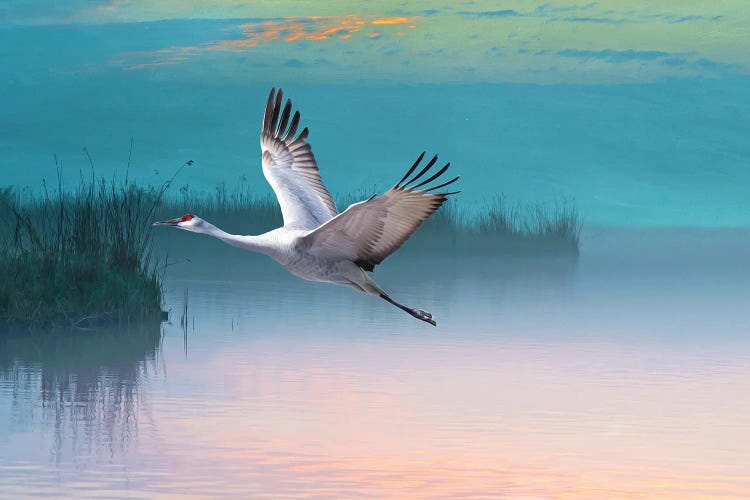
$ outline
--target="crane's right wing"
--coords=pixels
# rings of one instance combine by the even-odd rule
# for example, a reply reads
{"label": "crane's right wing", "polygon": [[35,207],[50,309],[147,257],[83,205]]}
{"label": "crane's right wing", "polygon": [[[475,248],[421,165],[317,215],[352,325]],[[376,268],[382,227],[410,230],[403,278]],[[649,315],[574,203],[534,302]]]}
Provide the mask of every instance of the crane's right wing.
{"label": "crane's right wing", "polygon": [[417,175],[406,181],[424,157],[423,152],[398,184],[381,195],[352,205],[339,215],[302,237],[302,244],[306,245],[310,252],[330,258],[348,259],[353,261],[365,270],[370,271],[403,244],[419,227],[424,221],[444,203],[449,196],[458,192],[431,193],[456,181],[458,177],[433,187],[417,190],[440,177],[449,168],[450,162],[427,179],[413,186],[408,187],[423,176],[437,162],[437,156],[433,157]]}
{"label": "crane's right wing", "polygon": [[272,87],[266,106],[261,131],[262,164],[264,175],[276,194],[282,213],[285,227],[300,229],[314,229],[338,214],[334,201],[323,183],[310,145],[305,141],[309,132],[306,127],[295,137],[299,124],[300,114],[298,110],[291,116],[292,102],[288,99],[282,109],[283,92],[280,88],[278,92]]}

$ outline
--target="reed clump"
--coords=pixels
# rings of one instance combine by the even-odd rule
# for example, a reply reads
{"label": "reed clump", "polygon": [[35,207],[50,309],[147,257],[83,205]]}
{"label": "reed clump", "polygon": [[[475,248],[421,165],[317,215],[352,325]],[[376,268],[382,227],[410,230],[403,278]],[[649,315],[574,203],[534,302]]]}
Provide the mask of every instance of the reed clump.
{"label": "reed clump", "polygon": [[159,190],[142,188],[127,181],[117,182],[94,178],[93,173],[90,179],[81,181],[77,188],[66,192],[60,183],[54,195],[50,195],[46,185],[42,196],[7,188],[0,191],[0,316],[0,324],[25,328],[89,328],[160,317],[162,300],[162,275],[151,255],[151,224],[154,211],[161,194]]}

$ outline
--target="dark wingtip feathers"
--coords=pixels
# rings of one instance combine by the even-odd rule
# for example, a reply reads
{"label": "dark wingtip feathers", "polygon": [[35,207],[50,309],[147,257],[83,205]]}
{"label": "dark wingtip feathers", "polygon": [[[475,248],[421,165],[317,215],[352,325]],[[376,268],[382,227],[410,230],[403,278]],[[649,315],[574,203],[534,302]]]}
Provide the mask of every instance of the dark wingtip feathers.
{"label": "dark wingtip feathers", "polygon": [[261,130],[262,132],[269,129],[271,123],[271,119],[273,108],[273,103],[275,99],[276,90],[273,86],[268,96],[266,107],[264,112],[264,116]]}
{"label": "dark wingtip feathers", "polygon": [[[426,152],[422,152],[403,178],[394,187],[394,189],[401,189],[416,190],[421,187],[426,185],[442,176],[450,168],[450,162],[449,162],[428,178],[413,186],[408,187],[423,176],[434,166],[439,156],[435,155],[417,174],[410,178],[411,175],[424,158]],[[422,192],[427,193],[454,183],[459,179],[459,175],[449,181],[427,189],[423,189]],[[437,195],[446,195],[456,194],[461,191],[447,193],[433,193]]]}
{"label": "dark wingtip feathers", "polygon": [[416,168],[422,160],[427,152],[423,151],[416,160],[411,167],[402,178],[396,185],[395,187],[401,187],[402,183],[407,179]]}
{"label": "dark wingtip feathers", "polygon": [[288,130],[284,136],[283,139],[285,142],[294,137],[298,128],[300,117],[300,112],[296,110]]}
{"label": "dark wingtip feathers", "polygon": [[436,173],[427,179],[412,187],[412,189],[416,189],[424,185],[425,185],[434,180],[443,174],[450,166],[450,162],[449,162]]}
{"label": "dark wingtip feathers", "polygon": [[[423,190],[426,192],[430,192],[441,188],[451,184],[459,180],[460,176],[457,176],[452,179],[446,182],[436,186]],[[456,193],[452,193],[450,194],[454,194]]]}
{"label": "dark wingtip feathers", "polygon": [[291,100],[288,98],[281,114],[281,117],[278,124],[277,136],[280,136],[282,132],[286,129],[291,112],[292,104]]}
{"label": "dark wingtip feathers", "polygon": [[[300,119],[300,112],[296,111],[292,114],[293,105],[291,99],[287,99],[285,103],[283,97],[283,90],[272,87],[267,101],[261,133],[288,142],[294,142],[306,139],[310,131],[306,128],[295,138]],[[282,102],[284,105],[282,109]]]}
{"label": "dark wingtip feathers", "polygon": [[421,178],[436,162],[439,156],[435,155],[433,157],[421,171],[404,184],[402,187],[406,188],[412,183]]}

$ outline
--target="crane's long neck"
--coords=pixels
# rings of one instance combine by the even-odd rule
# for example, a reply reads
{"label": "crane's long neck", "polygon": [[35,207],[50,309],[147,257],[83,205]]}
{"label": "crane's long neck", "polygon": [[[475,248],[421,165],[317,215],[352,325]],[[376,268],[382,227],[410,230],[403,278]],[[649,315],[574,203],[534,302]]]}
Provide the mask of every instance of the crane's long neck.
{"label": "crane's long neck", "polygon": [[271,239],[263,235],[254,236],[250,235],[236,235],[228,233],[207,222],[203,221],[199,232],[215,237],[230,245],[250,251],[261,253],[268,255],[274,255],[276,248]]}

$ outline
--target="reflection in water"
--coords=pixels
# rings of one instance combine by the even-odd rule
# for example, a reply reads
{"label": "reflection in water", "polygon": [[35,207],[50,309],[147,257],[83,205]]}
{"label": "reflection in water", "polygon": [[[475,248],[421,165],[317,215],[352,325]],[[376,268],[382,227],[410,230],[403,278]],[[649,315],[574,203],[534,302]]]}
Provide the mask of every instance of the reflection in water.
{"label": "reflection in water", "polygon": [[8,397],[11,410],[11,424],[19,427],[38,426],[52,430],[49,454],[56,463],[65,460],[78,462],[121,455],[131,449],[138,436],[138,422],[146,409],[138,385],[157,369],[157,355],[161,340],[160,324],[136,325],[124,331],[103,331],[64,335],[0,334],[0,383],[3,387],[3,397]]}
{"label": "reflection in water", "polygon": [[451,495],[472,498],[748,498],[750,494],[750,433],[747,426],[750,355],[745,293],[750,283],[750,269],[743,265],[750,240],[744,233],[683,235],[647,233],[600,230],[585,242],[580,261],[398,255],[378,272],[378,279],[403,300],[438,311],[439,328],[424,325],[380,302],[339,287],[303,282],[266,260],[229,249],[191,255],[191,265],[170,267],[166,301],[173,323],[136,333],[60,338],[0,337],[0,497],[51,496],[143,497],[192,495],[198,497],[443,498]]}

